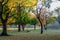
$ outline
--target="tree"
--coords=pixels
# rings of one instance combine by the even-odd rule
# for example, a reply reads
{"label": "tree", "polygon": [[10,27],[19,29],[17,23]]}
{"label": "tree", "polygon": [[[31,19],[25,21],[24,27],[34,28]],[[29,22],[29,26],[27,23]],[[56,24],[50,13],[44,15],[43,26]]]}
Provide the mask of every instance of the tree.
{"label": "tree", "polygon": [[17,11],[17,17],[18,15],[17,21],[18,19],[18,23],[19,27],[18,25],[18,31],[20,31],[20,25],[22,25],[22,28],[24,32],[24,28],[26,27],[24,27],[28,22],[29,19],[28,14],[25,9],[27,9],[23,6],[19,6],[21,5],[19,3],[16,9]]}
{"label": "tree", "polygon": [[37,18],[33,18],[32,20],[31,18],[29,23],[32,25],[34,25],[34,30],[36,30],[36,25],[38,21],[38,19]]}
{"label": "tree", "polygon": [[20,21],[19,21],[22,26],[23,32],[25,27],[24,26],[28,23],[29,19],[28,14],[23,8],[23,10],[19,12],[22,12],[20,13],[21,17],[20,15]]}
{"label": "tree", "polygon": [[[44,6],[49,8],[50,7],[50,3],[53,1],[49,0],[40,0],[41,2],[42,7],[41,5],[40,8],[37,8],[38,6],[37,4],[36,10],[37,10],[37,14],[36,15],[41,25],[41,35],[43,32],[43,26],[42,22],[43,22],[45,16],[44,15],[46,12],[46,8],[43,8]],[[42,17],[41,16],[43,16],[43,20]]]}
{"label": "tree", "polygon": [[60,8],[58,8],[54,10],[58,13],[58,18],[57,19],[60,24]]}
{"label": "tree", "polygon": [[[22,26],[23,30],[24,32],[24,25],[26,25],[28,17],[27,12],[24,10],[28,7],[33,7],[37,2],[37,0],[30,0],[32,1],[27,0],[23,0],[19,1],[20,0],[18,0],[17,4],[18,2],[17,11],[18,15],[20,16],[18,20],[20,20],[19,23],[19,27],[18,28],[20,28],[20,23],[23,27]],[[23,15],[23,16],[20,15],[24,14]],[[24,3],[23,4],[23,2],[24,2]],[[20,30],[21,29],[19,29],[19,30]]]}
{"label": "tree", "polygon": [[[3,31],[1,35],[5,35],[3,36],[7,35],[7,30],[6,25],[9,15],[9,14],[11,11],[12,10],[8,8],[7,4],[9,0],[6,1],[6,2],[3,0],[1,0],[0,3],[0,19],[2,23],[3,27]],[[4,16],[6,17],[3,17]]]}
{"label": "tree", "polygon": [[[28,1],[28,0],[0,0],[0,19],[3,25],[3,31],[1,35],[3,35],[6,36],[7,35],[7,28],[6,28],[7,21],[9,17],[9,15],[14,5],[15,6],[16,2],[20,3],[21,4],[22,3],[22,5],[26,6],[27,7],[27,4],[28,6],[32,6],[36,4],[37,0],[33,0],[34,2],[31,1]],[[27,1],[25,2],[25,1]],[[23,2],[24,2],[24,3]],[[33,3],[33,4],[32,3]],[[30,5],[29,4],[30,4]],[[32,5],[31,4],[32,4]]]}
{"label": "tree", "polygon": [[[9,1],[12,1],[10,0],[1,0],[0,3],[0,19],[3,26],[3,30],[1,34],[1,36],[7,36],[8,35],[7,32],[7,26],[6,26],[10,13],[11,12],[14,7],[15,9],[15,4],[14,3],[16,2],[12,2],[12,3],[9,7]],[[14,4],[14,5],[13,6],[13,4]],[[12,6],[11,7],[11,5],[12,5]]]}
{"label": "tree", "polygon": [[47,21],[47,24],[53,24],[55,21],[55,17],[52,17],[50,16]]}
{"label": "tree", "polygon": [[46,5],[44,6],[50,8],[50,4],[52,3],[52,0],[46,0],[44,5]]}

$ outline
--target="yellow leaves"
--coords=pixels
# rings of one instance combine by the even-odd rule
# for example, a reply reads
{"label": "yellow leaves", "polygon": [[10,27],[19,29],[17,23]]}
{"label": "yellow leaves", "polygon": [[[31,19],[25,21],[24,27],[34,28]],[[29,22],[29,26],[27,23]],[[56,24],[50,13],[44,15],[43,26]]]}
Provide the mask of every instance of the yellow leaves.
{"label": "yellow leaves", "polygon": [[9,0],[8,5],[10,9],[12,6],[16,6],[17,3],[25,7],[34,6],[37,2],[39,0]]}
{"label": "yellow leaves", "polygon": [[16,6],[16,1],[14,0],[9,0],[8,2],[8,6],[10,9],[15,6]]}
{"label": "yellow leaves", "polygon": [[26,1],[23,5],[27,7],[28,6],[34,6],[37,2],[37,0],[30,0]]}
{"label": "yellow leaves", "polygon": [[30,6],[34,6],[37,2],[39,0],[19,0],[15,1],[22,5],[26,7]]}
{"label": "yellow leaves", "polygon": [[36,15],[32,13],[28,13],[28,15],[30,19],[35,18],[36,18]]}
{"label": "yellow leaves", "polygon": [[37,0],[33,0],[32,4],[35,5],[37,2]]}
{"label": "yellow leaves", "polygon": [[14,20],[11,18],[9,18],[7,22],[7,24],[11,24],[9,23],[14,22],[16,21],[14,18]]}

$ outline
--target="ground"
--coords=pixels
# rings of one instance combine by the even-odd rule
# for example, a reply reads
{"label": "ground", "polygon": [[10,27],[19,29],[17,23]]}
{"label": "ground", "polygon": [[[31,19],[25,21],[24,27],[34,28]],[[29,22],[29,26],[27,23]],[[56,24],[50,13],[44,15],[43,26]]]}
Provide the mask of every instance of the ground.
{"label": "ground", "polygon": [[[0,36],[0,40],[60,40],[60,30],[52,29],[48,29],[43,31],[45,32],[42,34],[40,34],[40,29],[35,30],[31,29],[29,30],[30,32],[25,31],[29,29],[27,29],[23,32],[24,31],[19,32],[15,29],[13,30],[8,30],[8,34],[12,35],[10,36]],[[0,32],[1,34],[1,29]]]}

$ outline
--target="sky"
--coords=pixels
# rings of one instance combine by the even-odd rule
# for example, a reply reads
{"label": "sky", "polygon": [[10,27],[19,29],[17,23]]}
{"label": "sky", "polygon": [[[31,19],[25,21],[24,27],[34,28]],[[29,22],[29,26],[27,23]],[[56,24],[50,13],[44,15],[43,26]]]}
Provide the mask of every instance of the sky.
{"label": "sky", "polygon": [[[60,7],[60,1],[56,0],[51,0],[53,1],[50,5],[50,10],[46,10],[49,11],[53,11],[57,8]],[[38,0],[37,6],[38,10],[42,5],[41,6],[41,2],[42,1]],[[57,17],[58,15],[59,14],[55,13],[52,15]],[[36,11],[36,6],[35,9]]]}
{"label": "sky", "polygon": [[60,1],[54,0],[53,1],[50,5],[51,6],[50,9],[52,11],[58,7],[60,7]]}
{"label": "sky", "polygon": [[[50,11],[55,11],[53,10],[57,8],[60,7],[60,1],[55,0],[51,0],[54,1],[50,4],[51,8],[50,6]],[[52,15],[58,17],[58,15],[59,14],[55,13]]]}
{"label": "sky", "polygon": [[[50,11],[52,11],[58,7],[60,7],[60,1],[56,0],[51,0],[53,1],[50,5]],[[41,6],[41,1],[39,0],[38,1],[37,6],[38,4],[37,8],[40,8]]]}

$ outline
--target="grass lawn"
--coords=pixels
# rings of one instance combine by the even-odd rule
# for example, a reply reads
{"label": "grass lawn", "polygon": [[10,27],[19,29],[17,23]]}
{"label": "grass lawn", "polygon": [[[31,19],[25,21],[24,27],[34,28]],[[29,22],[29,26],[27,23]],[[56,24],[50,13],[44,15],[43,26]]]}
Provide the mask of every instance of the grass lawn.
{"label": "grass lawn", "polygon": [[[24,31],[18,32],[18,31],[14,29],[15,30],[8,30],[8,34],[12,35],[10,36],[0,36],[0,40],[60,40],[60,30],[51,30],[53,29],[44,30],[44,33],[42,34],[40,34],[40,29],[35,30],[31,29],[28,29],[31,31],[29,32],[26,31],[27,29],[23,32]],[[0,32],[1,34],[1,29]]]}

